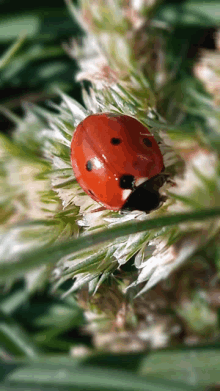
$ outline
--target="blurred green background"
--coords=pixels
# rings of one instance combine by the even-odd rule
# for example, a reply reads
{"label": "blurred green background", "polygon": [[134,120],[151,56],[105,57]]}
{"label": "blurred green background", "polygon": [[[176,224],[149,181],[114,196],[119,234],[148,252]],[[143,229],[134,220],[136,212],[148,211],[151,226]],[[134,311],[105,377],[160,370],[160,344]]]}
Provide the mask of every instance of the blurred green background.
{"label": "blurred green background", "polygon": [[[63,43],[70,43],[71,38],[78,38],[83,35],[78,24],[73,19],[68,12],[63,0],[55,0],[52,5],[50,0],[28,1],[22,0],[18,2],[16,1],[0,0],[0,55],[4,54],[20,35],[24,37],[23,42],[8,64],[0,71],[0,104],[11,110],[20,113],[22,101],[26,101],[38,103],[56,97],[56,88],[59,88],[69,93],[75,98],[80,101],[81,97],[79,84],[74,82],[74,75],[77,69],[77,65],[75,61],[68,56],[63,47]],[[1,114],[0,119],[0,129],[4,131],[10,128],[11,124]]]}

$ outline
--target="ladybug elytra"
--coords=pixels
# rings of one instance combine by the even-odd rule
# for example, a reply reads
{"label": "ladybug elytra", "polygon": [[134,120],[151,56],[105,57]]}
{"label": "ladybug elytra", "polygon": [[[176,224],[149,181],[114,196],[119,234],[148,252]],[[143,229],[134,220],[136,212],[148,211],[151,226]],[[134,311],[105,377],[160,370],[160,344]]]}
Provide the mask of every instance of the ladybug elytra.
{"label": "ladybug elytra", "polygon": [[73,169],[76,179],[85,192],[89,195],[96,201],[102,204],[105,208],[116,211],[123,210],[136,210],[149,211],[157,207],[160,202],[160,198],[158,190],[162,183],[158,178],[164,167],[162,154],[156,141],[153,136],[144,125],[132,117],[125,115],[106,113],[101,113],[97,114],[93,114],[84,119],[77,127],[74,133],[71,144],[71,159]]}

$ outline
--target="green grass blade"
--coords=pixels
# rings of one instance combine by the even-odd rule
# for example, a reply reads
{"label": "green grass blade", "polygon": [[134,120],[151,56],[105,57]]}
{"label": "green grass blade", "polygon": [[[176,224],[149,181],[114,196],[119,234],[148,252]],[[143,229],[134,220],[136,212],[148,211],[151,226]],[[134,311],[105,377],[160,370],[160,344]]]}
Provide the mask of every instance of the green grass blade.
{"label": "green grass blade", "polygon": [[24,356],[28,357],[30,359],[36,358],[38,356],[39,352],[38,348],[34,344],[29,335],[21,327],[21,326],[12,319],[1,314],[0,321],[0,346],[3,346],[6,351],[13,355]]}
{"label": "green grass blade", "polygon": [[25,384],[38,384],[45,385],[64,386],[72,385],[74,390],[79,390],[108,391],[119,390],[128,391],[189,391],[202,390],[202,388],[195,387],[186,385],[182,383],[163,380],[162,382],[155,379],[149,380],[143,377],[123,371],[109,369],[72,367],[66,366],[60,366],[59,370],[50,366],[45,363],[45,366],[40,368],[33,365],[28,367],[17,369],[13,372],[9,374],[8,378],[9,384],[13,384],[14,381],[19,386],[21,382],[25,387]]}
{"label": "green grass blade", "polygon": [[220,208],[214,208],[210,209],[203,209],[195,212],[175,214],[148,220],[141,222],[131,222],[96,233],[68,241],[48,247],[46,247],[32,251],[19,253],[11,259],[9,259],[1,264],[0,265],[0,280],[4,281],[9,277],[24,275],[27,271],[42,265],[50,264],[54,264],[63,257],[80,251],[86,248],[94,246],[103,242],[110,241],[120,237],[128,235],[153,229],[155,229],[191,221],[200,221],[217,218],[220,216]]}
{"label": "green grass blade", "polygon": [[6,52],[1,58],[0,61],[0,69],[1,69],[6,66],[14,55],[19,49],[23,43],[25,39],[26,35],[25,34],[21,34],[20,36],[15,42]]}
{"label": "green grass blade", "polygon": [[174,351],[169,351],[159,352],[149,355],[142,363],[140,372],[148,377],[149,376],[155,376],[159,379],[170,379],[187,382],[187,384],[208,386],[210,383],[215,384],[220,384],[220,349],[212,349],[208,347],[207,348],[193,349],[186,349]]}

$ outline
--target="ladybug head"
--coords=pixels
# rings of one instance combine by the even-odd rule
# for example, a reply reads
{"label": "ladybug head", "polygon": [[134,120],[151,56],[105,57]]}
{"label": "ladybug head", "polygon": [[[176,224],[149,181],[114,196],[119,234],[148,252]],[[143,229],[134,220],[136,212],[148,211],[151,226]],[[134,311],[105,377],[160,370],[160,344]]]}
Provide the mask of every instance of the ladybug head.
{"label": "ladybug head", "polygon": [[158,175],[145,182],[134,190],[127,199],[121,210],[123,214],[123,212],[138,210],[148,213],[152,210],[157,209],[160,205],[163,200],[164,202],[164,197],[159,194],[159,189],[163,184],[165,180],[165,175]]}

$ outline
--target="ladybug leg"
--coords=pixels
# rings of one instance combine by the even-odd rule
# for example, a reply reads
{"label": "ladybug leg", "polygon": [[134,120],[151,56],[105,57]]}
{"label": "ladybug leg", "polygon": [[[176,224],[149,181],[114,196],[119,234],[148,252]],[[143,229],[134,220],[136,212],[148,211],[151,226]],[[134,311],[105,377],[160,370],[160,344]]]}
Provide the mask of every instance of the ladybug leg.
{"label": "ladybug leg", "polygon": [[100,212],[100,211],[104,211],[107,209],[103,206],[98,208],[97,208],[91,211],[91,213]]}

